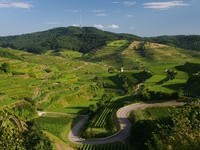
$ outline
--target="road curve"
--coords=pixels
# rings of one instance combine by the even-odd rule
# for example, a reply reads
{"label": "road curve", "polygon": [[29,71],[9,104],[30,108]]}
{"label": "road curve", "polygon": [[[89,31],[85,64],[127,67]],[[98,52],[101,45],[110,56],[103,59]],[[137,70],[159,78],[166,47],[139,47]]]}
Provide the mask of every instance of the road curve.
{"label": "road curve", "polygon": [[123,107],[118,110],[116,115],[120,126],[120,130],[116,133],[115,134],[108,137],[95,139],[83,139],[79,137],[79,134],[82,128],[89,118],[89,116],[83,116],[74,126],[71,130],[68,136],[68,139],[72,142],[78,144],[89,144],[93,145],[111,143],[116,142],[123,141],[130,136],[131,123],[129,121],[128,117],[131,111],[136,110],[142,109],[144,108],[157,107],[176,106],[183,105],[183,103],[181,102],[173,101],[169,101],[167,102],[163,102],[157,103],[159,102],[145,103],[136,103]]}

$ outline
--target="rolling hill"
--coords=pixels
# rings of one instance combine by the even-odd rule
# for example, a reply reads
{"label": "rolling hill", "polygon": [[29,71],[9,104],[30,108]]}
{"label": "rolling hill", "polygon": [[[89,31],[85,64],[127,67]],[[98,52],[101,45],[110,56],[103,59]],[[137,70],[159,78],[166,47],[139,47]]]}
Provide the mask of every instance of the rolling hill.
{"label": "rolling hill", "polygon": [[193,50],[198,51],[200,51],[200,36],[198,35],[178,35],[176,36],[161,36],[149,38],[147,40],[151,42],[154,42],[167,45],[172,46],[178,47],[180,48]]}
{"label": "rolling hill", "polygon": [[[9,109],[18,117],[22,120],[35,122],[39,129],[44,131],[55,143],[55,145],[71,144],[66,137],[76,120],[76,116],[90,115],[90,120],[81,134],[86,138],[90,137],[94,138],[107,136],[111,135],[117,131],[118,127],[115,121],[115,113],[121,107],[137,101],[148,101],[152,100],[157,101],[169,100],[188,97],[199,97],[199,86],[200,80],[199,76],[200,66],[200,52],[196,49],[191,49],[191,47],[187,49],[181,48],[184,42],[178,45],[174,44],[157,42],[151,39],[142,38],[132,35],[111,33],[88,27],[81,28],[75,27],[70,27],[66,28],[58,28],[46,31],[16,36],[2,37],[0,39],[0,110]],[[127,141],[122,144],[116,143],[105,145],[106,149],[116,145],[121,146],[121,149],[130,147],[131,143]],[[175,73],[173,78],[169,79],[166,70],[170,70]],[[84,149],[91,145],[83,145],[83,148],[76,145],[71,145],[79,149]],[[38,116],[37,111],[46,112],[46,116]],[[123,67],[123,73],[119,70]]]}
{"label": "rolling hill", "polygon": [[199,51],[200,43],[200,36],[196,35],[192,35],[186,36],[187,35],[168,36],[164,36],[145,38],[140,37],[135,35],[114,33],[100,30],[96,28],[92,27],[84,27],[82,28],[69,26],[71,27],[61,27],[52,29],[45,31],[27,34],[12,36],[0,37],[0,47],[6,48],[9,47],[15,49],[21,50],[34,53],[44,53],[48,50],[56,50],[63,49],[79,51],[79,52],[86,53],[93,51],[101,47],[106,45],[108,42],[118,40],[126,40],[130,41],[135,40],[142,40],[166,45],[170,46]]}
{"label": "rolling hill", "polygon": [[5,47],[3,48],[9,47],[15,49],[23,50],[28,52],[37,53],[43,53],[47,50],[56,50],[64,48],[65,49],[74,50],[85,53],[89,52],[100,47],[104,45],[109,41],[111,41],[119,39],[128,39],[126,40],[141,39],[138,37],[133,35],[125,34],[118,34],[104,31],[91,27],[82,27],[84,28],[76,27],[60,27],[62,28],[57,28],[46,31],[27,34],[16,36],[0,37],[0,47]]}

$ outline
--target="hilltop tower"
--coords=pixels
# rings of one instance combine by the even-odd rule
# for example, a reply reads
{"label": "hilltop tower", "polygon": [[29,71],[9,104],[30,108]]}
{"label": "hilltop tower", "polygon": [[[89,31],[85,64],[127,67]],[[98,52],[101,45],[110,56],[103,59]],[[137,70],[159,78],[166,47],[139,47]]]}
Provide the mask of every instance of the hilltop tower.
{"label": "hilltop tower", "polygon": [[82,28],[82,15],[80,14],[79,13],[80,17],[79,15],[80,19],[79,17],[80,21],[80,28]]}

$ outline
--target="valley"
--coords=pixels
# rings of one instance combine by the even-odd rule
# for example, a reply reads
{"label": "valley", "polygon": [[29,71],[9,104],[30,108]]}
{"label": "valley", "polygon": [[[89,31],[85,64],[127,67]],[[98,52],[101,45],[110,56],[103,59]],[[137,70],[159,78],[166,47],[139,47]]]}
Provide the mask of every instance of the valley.
{"label": "valley", "polygon": [[[150,39],[142,38],[132,35],[110,33],[89,27],[85,28],[71,27],[69,28],[59,28],[43,32],[13,37],[7,37],[0,38],[0,111],[7,110],[22,121],[36,125],[38,131],[40,131],[50,139],[54,149],[62,150],[64,146],[68,149],[91,150],[105,150],[120,149],[124,150],[137,149],[148,149],[148,146],[152,146],[153,133],[159,131],[157,125],[169,124],[176,127],[176,122],[172,123],[177,111],[190,107],[195,107],[195,111],[199,114],[199,109],[200,85],[200,50],[186,49],[182,46],[172,46],[168,43],[162,44],[159,40],[156,44],[156,39]],[[181,104],[188,104],[188,101],[197,101],[197,103],[177,107],[175,101],[180,101]],[[124,138],[119,137],[109,139],[97,140],[119,134],[125,134]],[[71,130],[84,119],[85,121],[75,131],[74,136]],[[128,131],[122,131],[124,126],[129,125]],[[117,113],[121,110],[124,114],[122,116]],[[120,119],[125,119],[127,123],[120,122]],[[156,108],[147,108],[149,105],[154,107],[154,101]],[[37,112],[47,112],[39,116]],[[89,142],[79,141],[86,138]],[[140,129],[146,125],[144,132]],[[56,43],[51,41],[56,38]],[[160,107],[163,103],[166,107]],[[96,142],[91,144],[90,140]],[[200,130],[195,128],[197,133]],[[129,107],[135,105],[139,107]],[[31,49],[28,44],[32,45]]]}

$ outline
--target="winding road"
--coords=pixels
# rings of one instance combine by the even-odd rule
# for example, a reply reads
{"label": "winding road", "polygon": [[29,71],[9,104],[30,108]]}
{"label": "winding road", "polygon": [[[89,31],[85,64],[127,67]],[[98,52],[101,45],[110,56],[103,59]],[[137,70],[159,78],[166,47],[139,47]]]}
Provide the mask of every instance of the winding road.
{"label": "winding road", "polygon": [[110,143],[122,141],[126,140],[130,135],[131,124],[129,121],[128,117],[131,111],[136,110],[153,107],[157,107],[176,106],[183,105],[183,103],[181,102],[173,101],[170,101],[166,102],[162,102],[158,103],[154,102],[150,103],[136,103],[120,108],[117,112],[117,118],[120,126],[120,130],[116,133],[115,134],[108,137],[95,139],[83,139],[79,137],[79,134],[82,128],[87,122],[89,118],[89,116],[82,116],[82,117],[74,126],[71,130],[68,136],[68,138],[71,142],[79,144],[89,144],[93,145]]}

